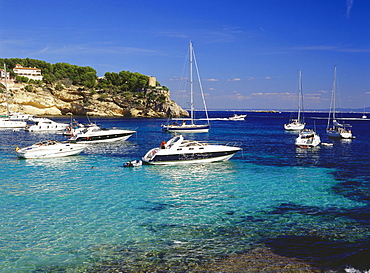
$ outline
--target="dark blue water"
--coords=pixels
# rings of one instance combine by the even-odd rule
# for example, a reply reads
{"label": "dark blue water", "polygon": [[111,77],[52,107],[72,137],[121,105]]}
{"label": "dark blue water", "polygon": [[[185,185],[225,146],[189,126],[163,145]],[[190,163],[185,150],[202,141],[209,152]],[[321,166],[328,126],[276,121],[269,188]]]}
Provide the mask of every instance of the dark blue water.
{"label": "dark blue water", "polygon": [[[249,113],[245,121],[228,121],[212,120],[210,133],[188,134],[187,138],[225,142],[241,142],[243,151],[238,153],[228,162],[179,166],[143,166],[135,168],[122,168],[123,163],[132,159],[139,159],[150,149],[171,138],[170,134],[161,132],[160,127],[164,119],[91,118],[93,121],[105,127],[136,129],[137,133],[127,141],[92,145],[82,155],[64,158],[29,160],[18,160],[14,151],[16,146],[22,147],[44,139],[65,139],[62,135],[5,130],[0,131],[0,153],[3,161],[0,170],[1,231],[0,236],[0,272],[53,272],[106,271],[118,269],[127,272],[166,270],[185,272],[205,263],[214,263],[230,255],[238,255],[260,247],[267,248],[284,257],[298,258],[318,268],[338,271],[347,268],[370,269],[369,228],[370,221],[369,120],[350,120],[356,140],[329,140],[325,135],[327,113],[305,113],[307,127],[316,128],[323,142],[332,142],[334,146],[309,149],[295,148],[294,143],[297,134],[284,131],[283,126],[290,119],[290,113]],[[210,118],[232,117],[233,112],[212,111]],[[53,120],[68,122],[69,118],[58,117]],[[345,114],[346,117],[361,117],[361,114]],[[85,117],[74,117],[80,121],[85,121]]]}

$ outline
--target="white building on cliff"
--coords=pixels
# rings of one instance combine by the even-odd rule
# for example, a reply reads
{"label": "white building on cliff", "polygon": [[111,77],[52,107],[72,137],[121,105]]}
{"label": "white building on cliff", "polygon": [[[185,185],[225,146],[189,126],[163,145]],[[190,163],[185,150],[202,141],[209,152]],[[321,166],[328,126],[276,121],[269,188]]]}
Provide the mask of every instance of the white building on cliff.
{"label": "white building on cliff", "polygon": [[41,74],[41,69],[37,68],[23,67],[19,64],[17,64],[13,70],[15,74],[26,77],[30,79],[37,80],[42,80],[43,78]]}

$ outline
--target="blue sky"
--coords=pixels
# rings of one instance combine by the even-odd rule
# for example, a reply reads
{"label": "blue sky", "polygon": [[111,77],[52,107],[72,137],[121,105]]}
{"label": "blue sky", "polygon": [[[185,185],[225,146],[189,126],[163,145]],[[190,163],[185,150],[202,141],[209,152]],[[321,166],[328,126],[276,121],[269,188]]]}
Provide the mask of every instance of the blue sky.
{"label": "blue sky", "polygon": [[[329,109],[334,65],[337,65],[339,106],[349,108],[370,107],[370,0],[249,0],[245,1],[227,0],[137,0],[133,1],[119,0],[65,0],[61,1],[47,0],[26,1],[16,0],[0,0],[2,23],[0,27],[0,58],[31,58],[43,60],[50,63],[65,62],[82,66],[90,66],[97,70],[99,76],[103,76],[105,72],[118,72],[124,70],[155,76],[160,83],[170,88],[171,96],[175,101],[179,85],[177,80],[183,75],[184,63],[187,54],[189,40],[193,43],[209,109],[295,109],[297,102],[297,86],[299,70],[303,72],[304,109]],[[185,107],[187,102],[178,102]]]}

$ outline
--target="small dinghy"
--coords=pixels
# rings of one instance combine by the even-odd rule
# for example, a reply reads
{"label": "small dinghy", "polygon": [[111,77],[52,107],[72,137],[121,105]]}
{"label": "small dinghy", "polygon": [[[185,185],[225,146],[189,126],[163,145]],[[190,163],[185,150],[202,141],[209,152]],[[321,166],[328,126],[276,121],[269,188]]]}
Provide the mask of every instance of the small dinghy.
{"label": "small dinghy", "polygon": [[333,143],[321,143],[322,146],[333,146]]}
{"label": "small dinghy", "polygon": [[125,165],[122,166],[127,167],[135,167],[140,166],[142,165],[142,161],[140,160],[132,160],[130,161],[129,161],[123,164]]}

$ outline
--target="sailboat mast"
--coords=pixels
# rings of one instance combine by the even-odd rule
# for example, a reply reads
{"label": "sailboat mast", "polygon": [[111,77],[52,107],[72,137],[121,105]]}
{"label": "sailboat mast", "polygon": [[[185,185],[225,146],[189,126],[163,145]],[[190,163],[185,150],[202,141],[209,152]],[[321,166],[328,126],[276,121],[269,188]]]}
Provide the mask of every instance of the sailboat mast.
{"label": "sailboat mast", "polygon": [[336,93],[335,95],[336,91],[337,83],[336,66],[334,66],[334,74],[333,89],[332,94],[333,92],[333,120],[335,120],[336,110]]}
{"label": "sailboat mast", "polygon": [[302,71],[299,71],[299,83],[298,81],[299,88],[298,101],[299,99],[298,104],[298,114],[297,118],[298,122],[301,122],[300,115],[301,115],[302,99],[303,101],[302,94]]}
{"label": "sailboat mast", "polygon": [[334,75],[332,91],[331,102],[329,111],[329,115],[327,127],[327,131],[329,129],[330,125],[331,115],[332,117],[332,119],[335,120],[336,104],[335,96],[337,80],[336,79],[336,66],[334,66]]}
{"label": "sailboat mast", "polygon": [[10,115],[9,102],[8,88],[7,83],[7,76],[6,65],[4,62],[4,66],[5,80],[5,84],[6,94],[6,98],[7,112],[8,116]]}
{"label": "sailboat mast", "polygon": [[190,53],[189,57],[190,73],[190,93],[191,99],[190,103],[191,109],[191,124],[194,124],[194,103],[193,86],[193,51],[192,42],[190,42],[189,45],[189,49]]}

